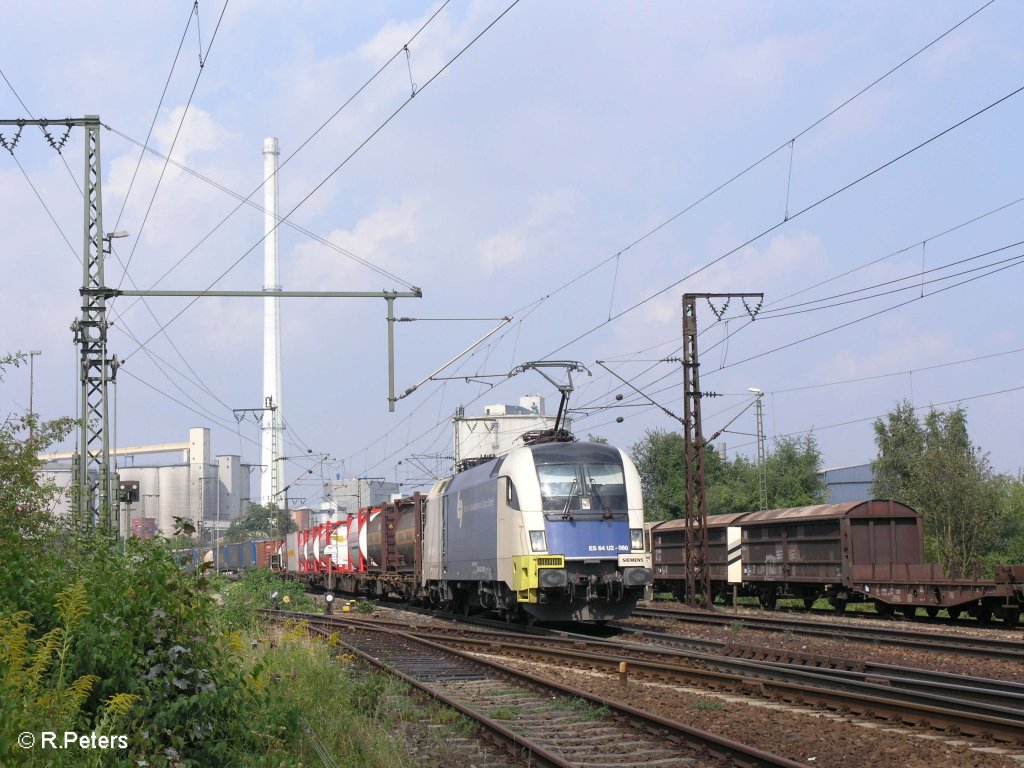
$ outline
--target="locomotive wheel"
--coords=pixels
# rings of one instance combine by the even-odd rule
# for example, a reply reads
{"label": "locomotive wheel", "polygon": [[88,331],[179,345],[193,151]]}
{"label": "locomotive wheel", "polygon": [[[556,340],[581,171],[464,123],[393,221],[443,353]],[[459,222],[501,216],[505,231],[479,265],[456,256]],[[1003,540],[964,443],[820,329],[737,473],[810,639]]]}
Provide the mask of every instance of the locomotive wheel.
{"label": "locomotive wheel", "polygon": [[939,610],[938,606],[929,606],[924,609],[928,617],[933,619],[937,617]]}

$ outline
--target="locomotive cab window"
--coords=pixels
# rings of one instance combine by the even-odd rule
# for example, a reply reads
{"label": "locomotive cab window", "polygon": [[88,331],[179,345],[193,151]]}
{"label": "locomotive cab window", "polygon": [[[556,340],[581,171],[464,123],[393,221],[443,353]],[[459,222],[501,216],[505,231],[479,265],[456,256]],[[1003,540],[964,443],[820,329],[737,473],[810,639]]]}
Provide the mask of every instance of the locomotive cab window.
{"label": "locomotive cab window", "polygon": [[585,480],[585,492],[597,497],[598,507],[603,509],[614,510],[622,510],[626,508],[626,496],[624,475],[621,466],[613,464],[592,464],[583,465]]}
{"label": "locomotive cab window", "polygon": [[517,491],[514,483],[510,477],[506,476],[501,476],[498,481],[503,484],[506,504],[512,509],[516,510],[520,510],[520,505]]}
{"label": "locomotive cab window", "polygon": [[609,463],[589,463],[585,464],[540,464],[537,469],[541,490],[543,512],[586,517],[616,518],[625,516],[627,510],[624,473],[621,466]]}
{"label": "locomotive cab window", "polygon": [[548,464],[538,466],[537,470],[541,489],[542,505],[543,511],[562,511],[568,503],[571,509],[572,501],[578,489],[578,481],[575,464]]}

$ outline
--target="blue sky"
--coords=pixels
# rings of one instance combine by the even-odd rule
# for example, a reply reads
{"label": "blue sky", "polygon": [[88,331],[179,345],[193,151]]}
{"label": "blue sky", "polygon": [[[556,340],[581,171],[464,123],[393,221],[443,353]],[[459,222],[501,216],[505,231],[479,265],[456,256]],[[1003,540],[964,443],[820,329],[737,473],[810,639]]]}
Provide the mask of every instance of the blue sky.
{"label": "blue sky", "polygon": [[[1004,0],[971,3],[559,2],[490,3],[228,3],[137,3],[30,3],[10,11],[0,35],[0,117],[100,115],[102,131],[104,229],[129,231],[106,266],[108,285],[158,287],[185,289],[217,288],[259,289],[263,282],[262,212],[237,201],[261,185],[263,137],[277,136],[282,150],[281,209],[292,222],[387,272],[377,272],[287,225],[280,230],[281,278],[285,289],[375,291],[420,286],[424,298],[397,301],[398,315],[424,319],[397,325],[397,391],[419,381],[511,315],[514,321],[442,374],[473,379],[429,382],[388,412],[385,305],[381,300],[285,300],[282,304],[286,453],[330,453],[325,473],[417,481],[416,456],[451,455],[451,415],[532,394],[558,399],[537,373],[500,377],[522,362],[546,358],[579,360],[594,373],[575,377],[576,428],[627,448],[651,428],[675,429],[673,420],[595,364],[599,359],[667,409],[681,414],[681,370],[666,359],[679,354],[682,292],[765,292],[763,311],[752,324],[735,302],[718,323],[706,303],[699,308],[702,388],[724,395],[704,402],[705,434],[713,433],[750,402],[749,387],[764,389],[768,438],[813,430],[828,466],[862,463],[875,457],[871,421],[901,400],[967,409],[971,435],[999,471],[1018,472],[1024,360],[1020,310],[1024,169],[1019,144],[1024,106],[1024,87],[1024,6]],[[256,299],[202,299],[181,313],[184,300],[114,301],[110,351],[126,362],[117,383],[117,442],[122,445],[182,441],[189,426],[211,426],[214,450],[259,463],[256,425],[231,414],[261,400],[262,304]],[[0,151],[0,209],[6,236],[4,289],[13,320],[0,330],[4,352],[36,350],[35,405],[42,416],[75,415],[78,358],[68,327],[80,310],[82,133],[72,132],[62,158],[27,128],[12,155]],[[0,390],[8,414],[28,408],[28,370],[9,370]],[[753,411],[746,411],[723,437],[730,452],[752,453]],[[204,179],[138,149],[153,123],[150,145]]]}

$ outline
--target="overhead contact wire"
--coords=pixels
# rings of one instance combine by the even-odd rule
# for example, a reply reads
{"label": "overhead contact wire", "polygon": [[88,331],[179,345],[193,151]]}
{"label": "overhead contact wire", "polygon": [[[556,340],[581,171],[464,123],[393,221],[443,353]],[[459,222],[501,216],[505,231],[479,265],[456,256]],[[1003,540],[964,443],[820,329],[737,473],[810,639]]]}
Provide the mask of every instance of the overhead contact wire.
{"label": "overhead contact wire", "polygon": [[[415,98],[411,95],[394,111],[336,167],[288,212],[284,218],[291,216],[332,178],[364,147],[398,115]],[[506,9],[436,72],[416,93],[420,93],[428,87],[513,8],[521,1],[515,0]],[[248,249],[230,266],[208,286],[207,290],[211,289],[236,267],[272,233],[281,225],[279,219],[270,230]],[[181,310],[165,323],[162,328],[144,343],[148,343],[198,301],[199,297],[195,297]],[[135,354],[136,350],[127,356],[126,360]]]}

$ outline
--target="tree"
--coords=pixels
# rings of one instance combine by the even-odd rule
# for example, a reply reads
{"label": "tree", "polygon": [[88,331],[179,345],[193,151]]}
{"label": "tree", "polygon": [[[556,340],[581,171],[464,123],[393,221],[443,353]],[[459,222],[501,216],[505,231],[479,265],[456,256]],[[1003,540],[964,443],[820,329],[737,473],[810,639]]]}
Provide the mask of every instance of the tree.
{"label": "tree", "polygon": [[[681,517],[685,508],[685,446],[682,434],[655,429],[646,431],[644,438],[632,446],[631,451],[639,473],[644,497],[645,517],[649,520],[660,520]],[[766,457],[769,507],[777,508],[823,503],[828,490],[819,476],[821,457],[815,438],[811,435],[802,438],[779,438]],[[707,496],[709,515],[753,511],[759,508],[758,467],[743,455],[730,460],[724,459],[709,445],[704,452],[705,491]]]}
{"label": "tree", "polygon": [[951,576],[963,576],[979,565],[983,557],[996,546],[1001,527],[1000,510],[1000,486],[994,477],[986,455],[972,444],[968,435],[966,413],[960,407],[948,412],[931,409],[923,421],[919,421],[910,402],[903,401],[884,420],[878,419],[874,425],[879,456],[873,464],[875,475],[873,493],[880,498],[893,498],[915,508],[923,516],[927,553]]}
{"label": "tree", "polygon": [[924,430],[918,421],[914,408],[908,401],[902,401],[888,414],[885,422],[878,420],[874,421],[875,440],[878,451],[876,460],[872,464],[874,476],[873,494],[876,498],[895,499],[916,508],[917,466],[925,450]]}
{"label": "tree", "polygon": [[821,477],[821,454],[813,434],[808,434],[802,437],[786,437],[775,439],[773,448],[765,457],[769,508],[799,507],[823,503],[827,498],[828,489]]}
{"label": "tree", "polygon": [[280,538],[298,529],[291,517],[284,511],[279,509],[275,503],[269,505],[250,503],[247,511],[243,517],[231,523],[223,538],[224,543],[234,543],[263,538]]}
{"label": "tree", "polygon": [[998,530],[993,548],[987,555],[985,568],[987,572],[994,570],[994,566],[1000,564],[1017,564],[1024,563],[1024,472],[1020,472],[1017,477],[1003,474],[995,476],[990,482],[997,500],[998,514]]}

